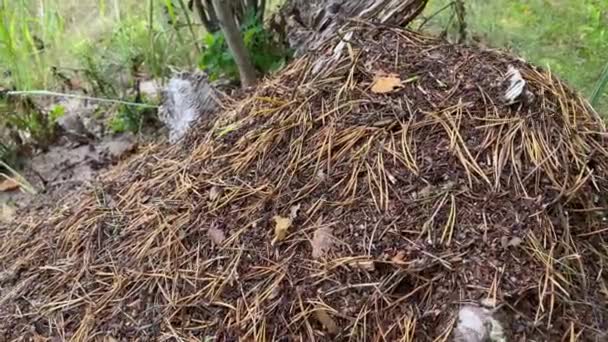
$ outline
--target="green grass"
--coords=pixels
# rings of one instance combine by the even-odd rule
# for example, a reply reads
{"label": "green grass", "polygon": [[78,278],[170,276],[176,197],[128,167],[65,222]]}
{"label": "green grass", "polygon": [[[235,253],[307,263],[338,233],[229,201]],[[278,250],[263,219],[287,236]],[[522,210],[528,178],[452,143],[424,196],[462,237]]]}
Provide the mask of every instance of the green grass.
{"label": "green grass", "polygon": [[[90,96],[131,101],[135,99],[135,77],[163,78],[169,75],[172,67],[181,68],[195,67],[200,52],[197,47],[204,32],[201,26],[194,24],[185,8],[186,0],[36,0],[0,0],[0,89],[11,89],[21,91],[39,90],[65,92],[70,93],[75,91],[74,84],[85,88]],[[15,101],[0,100],[0,126],[9,126],[21,132],[27,132],[33,143],[48,143],[40,140],[51,135],[48,117],[30,106],[14,106]],[[3,143],[1,155],[9,155],[11,144]],[[168,3],[172,5],[171,11],[166,10]],[[116,122],[110,114],[109,123]],[[24,112],[18,108],[28,108]]]}
{"label": "green grass", "polygon": [[[189,34],[200,30],[197,26],[184,24],[187,17],[177,8],[171,12],[175,14],[171,19],[164,7],[168,0],[105,0],[89,1],[67,0],[14,1],[0,0],[0,73],[0,84],[20,90],[37,89],[54,90],[60,81],[52,74],[52,67],[67,74],[91,68],[91,63],[106,73],[113,71],[112,76],[131,68],[135,62],[139,63],[145,72],[154,77],[161,77],[167,74],[170,66],[195,65],[197,51],[195,47],[200,36]],[[40,49],[40,43],[44,43],[44,49]]]}
{"label": "green grass", "polygon": [[[589,98],[597,88],[604,68],[608,61],[608,0],[505,0],[501,1],[475,0],[466,0],[466,16],[469,33],[477,37],[486,45],[511,49],[532,63],[548,68],[575,87]],[[596,107],[604,116],[608,116],[608,95],[605,88],[602,95],[598,96]],[[436,30],[447,23],[450,11],[445,11],[430,22],[430,27]],[[451,1],[446,0],[431,0],[425,14],[429,15]]]}

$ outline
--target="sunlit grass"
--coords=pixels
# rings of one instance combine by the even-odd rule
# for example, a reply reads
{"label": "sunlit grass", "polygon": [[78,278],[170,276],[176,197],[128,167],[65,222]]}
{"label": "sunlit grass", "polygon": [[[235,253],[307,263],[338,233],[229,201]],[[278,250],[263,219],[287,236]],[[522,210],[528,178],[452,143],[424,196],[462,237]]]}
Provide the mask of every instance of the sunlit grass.
{"label": "sunlit grass", "polygon": [[[0,84],[21,90],[38,89],[54,89],[57,81],[50,72],[52,67],[62,70],[81,70],[87,67],[84,62],[93,59],[101,63],[128,66],[127,61],[136,57],[143,59],[144,71],[158,77],[167,72],[170,65],[181,66],[193,64],[197,36],[183,33],[190,32],[198,28],[180,22],[172,26],[164,8],[165,0],[136,1],[132,0],[105,0],[91,1],[59,0],[19,1],[0,0],[0,57],[2,57]],[[96,54],[87,59],[83,54]],[[104,61],[97,60],[97,56],[103,56]],[[179,19],[184,21],[183,10]]]}

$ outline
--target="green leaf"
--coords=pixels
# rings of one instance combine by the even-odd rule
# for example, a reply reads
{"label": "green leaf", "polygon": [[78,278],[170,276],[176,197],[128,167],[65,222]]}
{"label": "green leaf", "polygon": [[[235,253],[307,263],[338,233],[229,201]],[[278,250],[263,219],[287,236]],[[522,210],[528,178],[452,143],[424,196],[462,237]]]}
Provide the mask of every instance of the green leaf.
{"label": "green leaf", "polygon": [[216,41],[216,38],[214,34],[207,33],[204,37],[203,39],[204,43],[207,47],[209,47],[213,46]]}
{"label": "green leaf", "polygon": [[65,115],[65,109],[63,106],[59,105],[55,105],[51,111],[50,110],[49,117],[50,121],[53,123],[57,122],[57,120]]}

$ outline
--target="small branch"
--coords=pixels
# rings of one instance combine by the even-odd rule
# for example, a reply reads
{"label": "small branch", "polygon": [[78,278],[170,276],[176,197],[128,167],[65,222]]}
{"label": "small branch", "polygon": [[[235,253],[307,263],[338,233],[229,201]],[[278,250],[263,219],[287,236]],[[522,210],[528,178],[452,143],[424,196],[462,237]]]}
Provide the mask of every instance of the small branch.
{"label": "small branch", "polygon": [[148,104],[138,103],[131,102],[113,99],[109,99],[99,98],[81,95],[69,94],[40,90],[34,90],[30,91],[10,91],[5,94],[12,96],[12,95],[19,96],[45,96],[56,97],[71,98],[101,102],[113,103],[148,108],[158,108],[158,106]]}

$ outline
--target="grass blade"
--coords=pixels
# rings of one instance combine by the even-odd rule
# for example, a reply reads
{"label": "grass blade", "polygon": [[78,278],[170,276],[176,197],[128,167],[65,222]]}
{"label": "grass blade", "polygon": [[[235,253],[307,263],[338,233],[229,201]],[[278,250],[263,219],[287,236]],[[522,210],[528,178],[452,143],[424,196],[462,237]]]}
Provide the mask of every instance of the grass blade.
{"label": "grass blade", "polygon": [[608,61],[605,66],[595,87],[590,99],[592,106],[597,107],[598,104],[600,99],[604,93],[605,90],[608,85]]}

